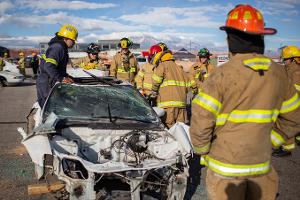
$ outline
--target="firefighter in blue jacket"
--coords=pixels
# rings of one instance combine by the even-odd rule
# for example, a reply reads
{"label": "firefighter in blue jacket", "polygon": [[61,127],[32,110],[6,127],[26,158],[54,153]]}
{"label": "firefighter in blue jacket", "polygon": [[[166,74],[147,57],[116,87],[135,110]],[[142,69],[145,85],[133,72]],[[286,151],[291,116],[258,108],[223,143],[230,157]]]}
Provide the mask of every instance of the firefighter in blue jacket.
{"label": "firefighter in blue jacket", "polygon": [[66,68],[69,58],[68,53],[68,49],[73,47],[78,36],[78,32],[76,28],[72,25],[67,24],[62,26],[59,31],[56,33],[55,37],[50,40],[48,50],[47,48],[46,54],[42,54],[41,62],[39,67],[40,71],[36,84],[37,88],[37,94],[39,106],[42,108],[51,89],[55,84],[57,82],[71,83],[74,81],[67,75]]}

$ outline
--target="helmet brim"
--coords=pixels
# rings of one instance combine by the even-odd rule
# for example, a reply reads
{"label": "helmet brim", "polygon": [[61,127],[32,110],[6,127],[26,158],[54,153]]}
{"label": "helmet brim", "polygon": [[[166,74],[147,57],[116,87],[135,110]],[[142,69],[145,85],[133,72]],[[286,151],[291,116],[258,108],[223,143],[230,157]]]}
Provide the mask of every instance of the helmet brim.
{"label": "helmet brim", "polygon": [[263,28],[265,29],[261,32],[255,32],[243,31],[232,27],[226,26],[221,26],[219,29],[224,31],[229,30],[236,30],[244,32],[248,34],[255,35],[273,35],[277,33],[277,30],[273,28]]}

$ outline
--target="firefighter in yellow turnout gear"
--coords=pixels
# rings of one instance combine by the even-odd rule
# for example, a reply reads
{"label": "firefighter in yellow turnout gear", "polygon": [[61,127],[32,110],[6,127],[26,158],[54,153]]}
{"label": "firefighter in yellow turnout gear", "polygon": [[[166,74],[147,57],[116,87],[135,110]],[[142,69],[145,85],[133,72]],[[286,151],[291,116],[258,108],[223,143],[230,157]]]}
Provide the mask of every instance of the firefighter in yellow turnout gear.
{"label": "firefighter in yellow turnout gear", "polygon": [[4,58],[3,57],[5,56],[1,57],[0,58],[0,71],[3,71],[3,69],[5,65]]}
{"label": "firefighter in yellow turnout gear", "polygon": [[105,71],[106,70],[106,66],[103,63],[99,57],[99,54],[100,50],[99,46],[93,43],[90,43],[87,49],[88,56],[79,61],[78,65],[82,68],[86,70],[97,69]]}
{"label": "firefighter in yellow turnout gear", "polygon": [[139,71],[136,77],[135,78],[136,87],[140,92],[142,94],[146,96],[148,96],[151,94],[152,90],[152,85],[153,87],[152,81],[152,77],[154,69],[154,65],[153,65],[148,62],[149,63],[146,63],[141,66]]}
{"label": "firefighter in yellow turnout gear", "polygon": [[122,38],[120,41],[119,46],[121,49],[113,58],[110,69],[110,76],[113,76],[120,80],[127,81],[133,84],[136,73],[137,75],[137,70],[138,64],[136,59],[134,55],[129,50],[133,43],[127,38]]}
{"label": "firefighter in yellow turnout gear", "polygon": [[18,66],[19,64],[19,70],[22,75],[24,75],[24,77],[26,77],[25,66],[25,56],[23,52],[20,52],[19,55]]}
{"label": "firefighter in yellow turnout gear", "polygon": [[[300,93],[300,50],[298,47],[294,46],[288,46],[282,49],[282,51],[281,58],[284,63],[288,73],[289,77],[292,81],[295,87],[298,92],[299,95]],[[292,139],[287,140],[286,144],[281,146],[280,148],[273,150],[272,156],[280,157],[290,155],[292,150],[295,149],[295,139],[298,144],[300,143],[300,135],[298,134],[299,135],[294,138],[290,138]]]}
{"label": "firefighter in yellow turnout gear", "polygon": [[162,47],[159,45],[155,45],[150,48],[149,54],[151,61],[151,63],[158,67],[155,68],[152,78],[153,80],[153,85],[152,89],[157,95],[157,106],[166,109],[166,115],[163,121],[166,125],[169,128],[177,122],[187,122],[186,101],[186,97],[188,86],[188,80],[185,78],[183,68],[175,63],[171,51],[167,50],[163,51]]}
{"label": "firefighter in yellow turnout gear", "polygon": [[190,134],[195,154],[202,155],[201,163],[208,167],[206,179],[206,187],[209,200],[255,200],[260,199],[275,200],[278,189],[278,176],[271,164],[271,145],[278,147],[285,143],[288,138],[292,138],[300,129],[300,98],[293,84],[289,78],[284,68],[263,55],[264,51],[264,35],[277,33],[275,29],[265,28],[262,13],[249,5],[238,5],[229,12],[226,25],[220,28],[226,31],[229,50],[232,56],[228,62],[217,68],[204,83],[201,92],[193,99]]}
{"label": "firefighter in yellow turnout gear", "polygon": [[198,54],[197,54],[199,58],[199,62],[194,63],[190,68],[189,73],[189,75],[190,83],[193,94],[197,94],[200,90],[203,83],[208,77],[211,74],[215,67],[214,66],[210,61],[210,56],[212,55],[207,48],[203,48],[199,50]]}

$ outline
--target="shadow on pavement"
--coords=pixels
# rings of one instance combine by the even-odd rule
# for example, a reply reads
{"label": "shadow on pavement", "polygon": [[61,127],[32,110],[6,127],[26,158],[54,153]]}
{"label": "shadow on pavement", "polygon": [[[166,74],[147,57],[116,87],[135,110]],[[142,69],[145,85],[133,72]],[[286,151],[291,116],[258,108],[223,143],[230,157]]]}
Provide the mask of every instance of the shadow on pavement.
{"label": "shadow on pavement", "polygon": [[197,188],[200,184],[201,176],[201,169],[204,167],[200,165],[200,156],[194,154],[194,157],[188,160],[190,166],[189,171],[189,176],[187,182],[187,189],[184,198],[184,200],[191,200],[193,196],[196,192]]}

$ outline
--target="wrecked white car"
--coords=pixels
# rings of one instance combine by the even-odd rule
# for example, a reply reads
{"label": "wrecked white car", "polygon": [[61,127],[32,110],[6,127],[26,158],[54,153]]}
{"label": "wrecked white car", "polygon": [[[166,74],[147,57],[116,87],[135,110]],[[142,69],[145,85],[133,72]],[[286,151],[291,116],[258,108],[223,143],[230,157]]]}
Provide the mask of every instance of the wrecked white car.
{"label": "wrecked white car", "polygon": [[0,87],[11,86],[21,84],[23,81],[24,83],[25,77],[21,74],[19,72],[19,70],[15,64],[4,61],[5,62],[5,66],[3,71],[0,71]]}
{"label": "wrecked white car", "polygon": [[54,174],[63,183],[64,187],[61,191],[60,199],[80,199],[84,200],[105,199],[183,199],[185,192],[188,173],[187,157],[190,155],[191,149],[186,126],[182,124],[177,124],[168,131],[162,123],[159,117],[137,90],[130,85],[113,79],[103,78],[103,81],[96,80],[92,81],[83,78],[80,83],[72,84],[55,84],[39,116],[41,122],[29,135],[21,132],[24,138],[22,142],[25,146],[35,166],[36,175],[38,179],[47,179],[48,174]]}

